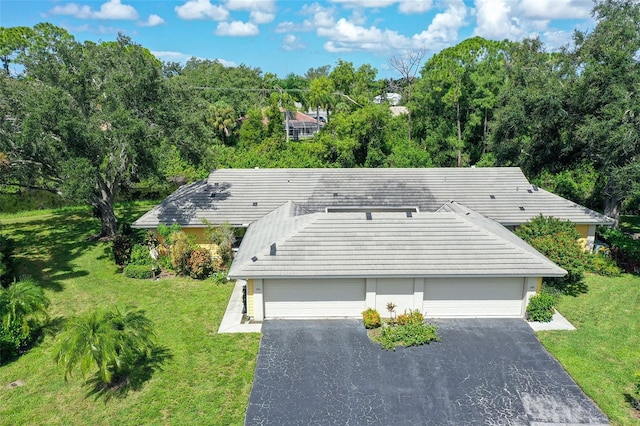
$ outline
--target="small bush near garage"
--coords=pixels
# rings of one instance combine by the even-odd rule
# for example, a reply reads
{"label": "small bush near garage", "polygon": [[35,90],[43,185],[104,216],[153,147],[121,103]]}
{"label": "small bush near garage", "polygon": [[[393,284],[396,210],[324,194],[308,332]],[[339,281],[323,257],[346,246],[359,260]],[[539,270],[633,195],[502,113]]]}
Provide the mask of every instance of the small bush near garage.
{"label": "small bush near garage", "polygon": [[362,313],[364,325],[366,329],[372,329],[377,328],[381,326],[381,319],[380,315],[374,308],[369,308]]}
{"label": "small bush near garage", "polygon": [[383,328],[378,340],[382,348],[388,350],[395,350],[397,346],[404,346],[406,347],[423,345],[440,339],[437,333],[437,326],[432,324],[418,323],[410,323],[403,325],[388,326]]}
{"label": "small bush near garage", "polygon": [[[151,265],[140,265],[130,264],[123,269],[123,273],[126,277],[136,279],[149,279],[153,277],[153,271]],[[156,270],[156,274],[159,273],[159,270]]]}
{"label": "small bush near garage", "polygon": [[398,315],[396,321],[399,326],[410,325],[418,325],[424,323],[424,316],[419,310],[409,311],[409,312],[405,311],[405,313]]}
{"label": "small bush near garage", "polygon": [[557,303],[557,297],[551,294],[543,292],[532,296],[526,309],[529,321],[544,322],[550,322],[553,316],[555,304]]}

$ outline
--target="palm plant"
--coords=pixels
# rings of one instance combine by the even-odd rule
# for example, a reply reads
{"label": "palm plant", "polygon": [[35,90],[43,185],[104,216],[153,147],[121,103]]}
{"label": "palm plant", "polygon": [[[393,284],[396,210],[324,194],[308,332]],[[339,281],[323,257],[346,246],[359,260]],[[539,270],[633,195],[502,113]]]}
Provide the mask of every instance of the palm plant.
{"label": "palm plant", "polygon": [[46,312],[49,302],[40,286],[33,279],[23,279],[12,284],[5,289],[0,286],[0,315],[1,325],[3,329],[7,329],[15,324],[20,323],[24,332],[29,333],[34,321],[46,316]]}
{"label": "palm plant", "polygon": [[145,315],[143,310],[128,307],[123,311],[117,308],[111,309],[100,308],[70,320],[59,340],[56,352],[56,362],[65,366],[65,379],[69,378],[76,366],[80,367],[84,379],[91,371],[96,370],[96,380],[104,385],[110,385],[117,379],[125,377],[135,366],[140,358],[148,356],[155,347],[155,334],[153,330],[153,323]]}

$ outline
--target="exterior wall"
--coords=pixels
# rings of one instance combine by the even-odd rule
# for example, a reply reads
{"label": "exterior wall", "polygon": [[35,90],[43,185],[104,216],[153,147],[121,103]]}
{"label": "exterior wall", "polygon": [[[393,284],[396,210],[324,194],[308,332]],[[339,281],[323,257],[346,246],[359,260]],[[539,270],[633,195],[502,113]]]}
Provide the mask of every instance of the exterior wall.
{"label": "exterior wall", "polygon": [[[324,281],[320,279],[280,280],[271,280],[251,279],[247,280],[247,292],[248,314],[254,321],[264,321],[265,314],[265,289],[272,299],[275,290],[268,291],[270,283],[276,284],[287,281],[296,286],[283,293],[281,288],[275,301],[289,303],[299,301],[296,305],[292,305],[292,317],[333,317],[358,316],[365,308],[374,308],[383,316],[389,316],[386,305],[390,301],[396,304],[396,315],[402,314],[406,310],[419,310],[429,317],[524,317],[529,298],[541,290],[542,277],[514,278],[452,278],[437,279],[411,278],[377,278],[332,280]],[[347,291],[345,300],[340,298],[340,289],[347,285],[353,285],[360,281],[360,297],[352,291]],[[449,306],[453,310],[448,313],[436,310],[440,302],[444,303],[443,307]],[[355,300],[362,300],[358,309],[353,308]],[[314,302],[300,310],[300,303]],[[442,300],[443,290],[450,296]],[[287,317],[284,313],[275,316]],[[329,291],[322,292],[323,287]],[[347,311],[341,309],[342,304]],[[277,310],[282,311],[282,305]],[[310,291],[303,291],[305,287]]]}
{"label": "exterior wall", "polygon": [[[425,279],[424,294],[423,313],[428,317],[522,317],[524,313],[525,296],[525,278],[443,278]],[[532,292],[535,293],[535,286],[536,280],[534,277]]]}
{"label": "exterior wall", "polygon": [[581,237],[579,241],[583,247],[587,251],[592,251],[594,247],[595,241],[596,225],[579,224],[575,226],[576,230],[580,233]]}
{"label": "exterior wall", "polygon": [[414,294],[415,290],[414,279],[410,278],[397,279],[389,278],[384,279],[377,279],[376,299],[375,308],[383,317],[389,317],[390,313],[387,309],[387,304],[391,302],[396,305],[395,311],[396,315],[402,314],[407,310],[411,310],[415,309],[414,304]]}
{"label": "exterior wall", "polygon": [[249,279],[248,281],[247,279],[247,315],[250,317],[254,317],[254,288],[253,279]]}

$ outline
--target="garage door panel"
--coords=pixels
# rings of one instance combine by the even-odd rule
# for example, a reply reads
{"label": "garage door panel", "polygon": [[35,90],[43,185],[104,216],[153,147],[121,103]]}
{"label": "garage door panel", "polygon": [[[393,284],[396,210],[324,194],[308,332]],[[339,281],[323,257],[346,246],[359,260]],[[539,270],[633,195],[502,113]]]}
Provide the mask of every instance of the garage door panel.
{"label": "garage door panel", "polygon": [[427,280],[425,284],[423,309],[428,317],[522,317],[522,311],[524,292],[524,280],[520,278],[507,278],[477,279],[447,279]]}
{"label": "garage door panel", "polygon": [[264,280],[265,318],[271,318],[359,317],[365,308],[365,283],[363,279],[348,280]]}

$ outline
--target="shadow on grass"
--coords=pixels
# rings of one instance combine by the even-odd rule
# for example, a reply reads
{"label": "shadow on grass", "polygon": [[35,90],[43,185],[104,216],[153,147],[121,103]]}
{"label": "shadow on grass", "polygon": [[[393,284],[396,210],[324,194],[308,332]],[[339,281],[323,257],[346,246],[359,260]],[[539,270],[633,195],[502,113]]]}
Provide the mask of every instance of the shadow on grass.
{"label": "shadow on grass", "polygon": [[[92,210],[88,208],[84,210],[61,211],[48,214],[44,217],[38,216],[26,220],[18,219],[11,219],[1,220],[3,233],[15,241],[16,248],[15,252],[16,270],[17,277],[30,277],[38,281],[43,288],[57,292],[64,291],[64,281],[89,275],[89,271],[80,268],[74,261],[85,252],[99,243],[90,239],[100,231],[100,221],[92,216]],[[116,208],[116,214],[122,222],[129,223],[148,210],[149,206],[127,205]]]}
{"label": "shadow on grass", "polygon": [[155,371],[161,370],[164,365],[173,358],[172,354],[168,348],[163,346],[155,346],[149,353],[143,355],[131,366],[130,366],[118,375],[113,377],[112,383],[108,384],[103,383],[97,375],[87,380],[86,385],[88,389],[86,397],[92,397],[96,400],[103,398],[106,403],[113,398],[124,398],[131,392],[140,390],[147,381],[151,379]]}
{"label": "shadow on grass", "polygon": [[640,418],[640,400],[632,395],[628,393],[625,393],[624,396],[625,400],[635,412],[637,417]]}

